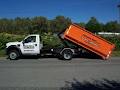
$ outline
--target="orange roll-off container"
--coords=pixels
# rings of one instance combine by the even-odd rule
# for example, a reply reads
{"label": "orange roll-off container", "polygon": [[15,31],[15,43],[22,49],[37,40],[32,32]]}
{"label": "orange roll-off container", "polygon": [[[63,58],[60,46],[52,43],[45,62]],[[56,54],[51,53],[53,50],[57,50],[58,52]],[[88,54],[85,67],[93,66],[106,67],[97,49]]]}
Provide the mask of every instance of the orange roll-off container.
{"label": "orange roll-off container", "polygon": [[64,33],[63,37],[68,40],[78,45],[79,45],[84,48],[95,53],[100,56],[105,60],[109,58],[112,52],[115,47],[115,45],[104,39],[99,36],[96,35],[87,30],[86,29],[75,24],[71,24],[73,25],[70,25],[68,29],[66,29],[66,31]]}

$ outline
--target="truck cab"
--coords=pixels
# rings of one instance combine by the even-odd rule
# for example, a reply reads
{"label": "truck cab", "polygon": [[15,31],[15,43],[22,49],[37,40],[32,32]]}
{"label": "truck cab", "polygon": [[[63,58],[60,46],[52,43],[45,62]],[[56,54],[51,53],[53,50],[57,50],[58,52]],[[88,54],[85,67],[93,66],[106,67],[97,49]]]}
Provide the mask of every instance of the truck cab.
{"label": "truck cab", "polygon": [[25,39],[19,42],[10,42],[6,44],[6,47],[7,53],[10,59],[17,59],[21,54],[24,55],[36,55],[40,54],[40,50],[42,49],[43,45],[40,39],[40,36],[36,34],[31,34],[33,35],[27,35],[29,36],[25,37]]}

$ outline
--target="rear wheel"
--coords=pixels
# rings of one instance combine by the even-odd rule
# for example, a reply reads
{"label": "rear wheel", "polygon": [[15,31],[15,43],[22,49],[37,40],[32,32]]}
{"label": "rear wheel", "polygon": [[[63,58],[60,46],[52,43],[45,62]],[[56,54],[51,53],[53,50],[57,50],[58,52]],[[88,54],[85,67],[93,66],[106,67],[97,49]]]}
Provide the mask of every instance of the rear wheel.
{"label": "rear wheel", "polygon": [[62,52],[62,56],[64,60],[71,60],[73,55],[73,52],[71,50],[67,49],[66,49]]}
{"label": "rear wheel", "polygon": [[17,60],[19,56],[19,55],[18,51],[14,50],[13,50],[9,52],[9,59],[12,60]]}

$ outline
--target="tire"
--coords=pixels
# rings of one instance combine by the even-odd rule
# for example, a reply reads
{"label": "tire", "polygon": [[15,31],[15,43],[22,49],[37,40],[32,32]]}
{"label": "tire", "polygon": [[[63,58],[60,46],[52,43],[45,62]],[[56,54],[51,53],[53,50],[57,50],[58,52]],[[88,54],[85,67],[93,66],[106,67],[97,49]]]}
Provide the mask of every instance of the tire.
{"label": "tire", "polygon": [[62,58],[65,60],[71,60],[73,55],[73,52],[71,50],[67,49],[65,49],[62,53]]}
{"label": "tire", "polygon": [[17,60],[19,56],[19,52],[15,50],[13,50],[9,52],[9,59],[12,60]]}

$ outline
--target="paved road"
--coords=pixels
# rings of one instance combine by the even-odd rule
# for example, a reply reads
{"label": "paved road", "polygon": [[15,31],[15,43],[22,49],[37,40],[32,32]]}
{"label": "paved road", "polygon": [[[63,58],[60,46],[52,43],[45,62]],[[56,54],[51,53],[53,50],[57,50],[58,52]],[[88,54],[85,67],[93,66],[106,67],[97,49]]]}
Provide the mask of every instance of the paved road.
{"label": "paved road", "polygon": [[120,80],[120,58],[118,57],[114,57],[107,61],[105,61],[97,59],[93,59],[75,58],[70,61],[65,61],[59,60],[55,58],[50,58],[32,59],[22,59],[15,61],[11,61],[4,58],[0,58],[0,87],[49,87],[53,88],[56,87],[62,87],[64,86],[66,81],[73,81],[74,78],[81,82],[85,80],[89,81],[96,80],[106,79],[111,80]]}

